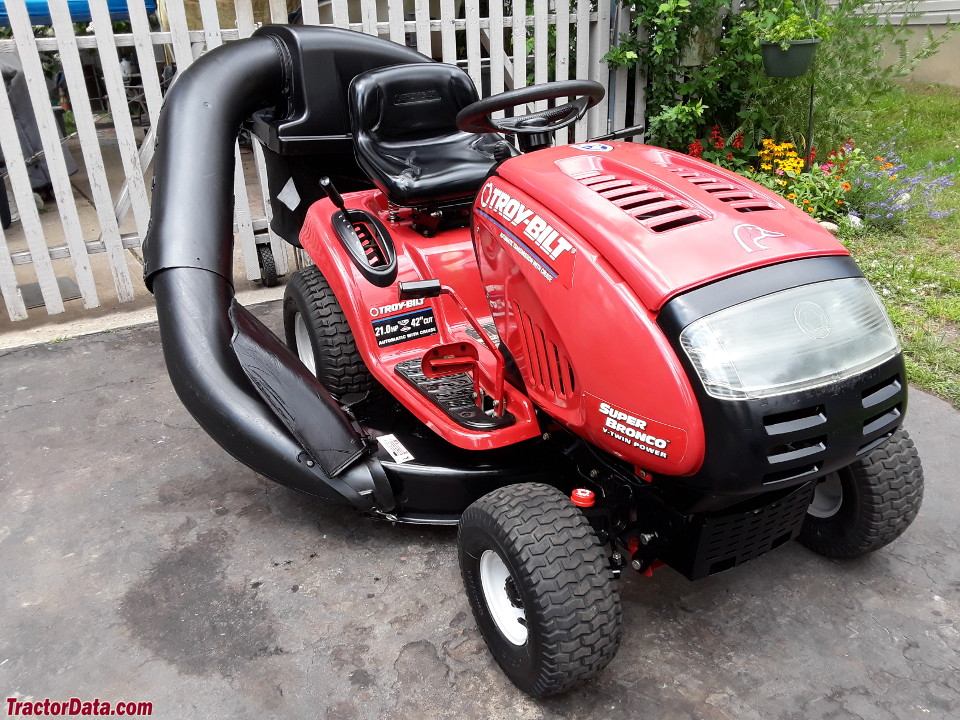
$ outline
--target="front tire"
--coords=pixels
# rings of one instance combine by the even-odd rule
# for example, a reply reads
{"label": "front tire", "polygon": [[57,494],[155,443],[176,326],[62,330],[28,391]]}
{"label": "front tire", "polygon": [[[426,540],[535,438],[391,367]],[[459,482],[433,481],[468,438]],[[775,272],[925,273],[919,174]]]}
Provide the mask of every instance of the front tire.
{"label": "front tire", "polygon": [[315,266],[293,272],[285,288],[283,307],[283,318],[287,345],[297,353],[303,363],[338,401],[350,393],[365,394],[375,390],[377,384],[362,359],[343,311],[327,281]]}
{"label": "front tire", "polygon": [[495,659],[512,682],[529,695],[539,697],[560,692],[599,673],[614,658],[621,641],[621,604],[608,559],[587,519],[560,491],[548,485],[528,483],[508,486],[485,495],[468,508],[461,517],[458,538],[460,568],[468,599],[480,630]]}
{"label": "front tire", "polygon": [[905,430],[900,429],[887,441],[845,468],[826,477],[817,487],[798,539],[802,544],[821,555],[837,558],[851,558],[879,549],[899,537],[915,519],[923,499],[923,471],[916,448]]}

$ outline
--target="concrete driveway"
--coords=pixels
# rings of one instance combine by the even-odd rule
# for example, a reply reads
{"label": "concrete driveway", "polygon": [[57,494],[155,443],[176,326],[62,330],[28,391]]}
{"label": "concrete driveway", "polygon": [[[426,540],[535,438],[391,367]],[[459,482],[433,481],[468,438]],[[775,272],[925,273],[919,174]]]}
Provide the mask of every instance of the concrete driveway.
{"label": "concrete driveway", "polygon": [[[167,379],[155,324],[0,352],[0,687],[8,699],[152,702],[153,718],[629,718],[770,720],[960,718],[960,414],[936,398],[914,390],[907,425],[926,465],[926,498],[918,520],[897,543],[853,562],[832,562],[793,544],[721,575],[692,584],[670,570],[622,581],[626,640],[617,658],[600,677],[562,696],[536,702],[514,690],[487,653],[462,592],[456,561],[455,530],[389,526],[269,483],[233,460],[202,432],[179,403]],[[277,302],[256,309],[270,326],[280,325]]]}

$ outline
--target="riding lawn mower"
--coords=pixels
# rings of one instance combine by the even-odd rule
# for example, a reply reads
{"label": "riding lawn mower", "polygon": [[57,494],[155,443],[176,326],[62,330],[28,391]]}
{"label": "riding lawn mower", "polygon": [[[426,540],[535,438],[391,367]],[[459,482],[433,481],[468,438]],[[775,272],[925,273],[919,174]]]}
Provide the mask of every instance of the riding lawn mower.
{"label": "riding lawn mower", "polygon": [[[902,351],[883,306],[842,244],[803,212],[744,177],[667,149],[603,138],[555,147],[554,132],[575,122],[604,95],[598,83],[575,80],[525,87],[482,99],[466,73],[379,38],[332,28],[268,26],[199,58],[170,89],[160,121],[152,222],[145,246],[145,281],[155,296],[167,369],[181,400],[203,428],[236,459],[279,483],[393,523],[457,525],[461,577],[479,629],[506,676],[533,697],[559,692],[602,671],[621,643],[620,574],[668,566],[692,580],[725,571],[795,539],[824,556],[846,558],[879,549],[899,536],[917,515],[924,485],[920,460],[902,424],[908,401]],[[235,300],[232,285],[234,143],[242,125],[262,144],[267,163],[274,231],[314,261],[288,278],[283,305],[286,344]]]}

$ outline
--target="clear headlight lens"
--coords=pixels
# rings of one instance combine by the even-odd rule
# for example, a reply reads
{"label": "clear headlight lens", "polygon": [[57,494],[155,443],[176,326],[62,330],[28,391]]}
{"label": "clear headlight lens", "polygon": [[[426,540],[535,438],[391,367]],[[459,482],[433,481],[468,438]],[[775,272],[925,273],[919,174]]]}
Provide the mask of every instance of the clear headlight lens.
{"label": "clear headlight lens", "polygon": [[711,397],[728,399],[760,398],[807,389],[848,378],[888,360],[899,352],[899,345],[890,321],[877,296],[864,278],[845,278],[789,289],[758,298],[706,316],[692,323],[681,332],[681,343]]}

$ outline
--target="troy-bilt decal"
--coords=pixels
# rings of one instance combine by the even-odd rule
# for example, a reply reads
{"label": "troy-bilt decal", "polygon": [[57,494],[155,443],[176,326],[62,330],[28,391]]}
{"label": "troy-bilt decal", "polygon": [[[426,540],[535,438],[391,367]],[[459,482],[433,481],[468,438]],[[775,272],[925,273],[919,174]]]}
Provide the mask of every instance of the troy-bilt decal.
{"label": "troy-bilt decal", "polygon": [[521,200],[502,189],[493,180],[485,184],[479,195],[475,212],[478,219],[476,231],[480,232],[482,226],[487,233],[486,237],[511,251],[548,282],[559,279],[564,286],[571,287],[576,255],[576,249],[562,231],[546,219],[549,215],[542,216],[535,211],[538,207],[531,199]]}
{"label": "troy-bilt decal", "polygon": [[494,186],[493,182],[488,182],[481,191],[479,198],[480,207],[499,217],[491,218],[500,221],[508,228],[516,228],[519,233],[523,224],[522,234],[545,254],[545,259],[556,260],[564,253],[574,252],[574,248],[569,241],[565,238],[544,219],[502,190]]}
{"label": "troy-bilt decal", "polygon": [[437,328],[432,308],[423,309],[379,319],[372,322],[375,336],[379,347],[384,347],[432,335],[437,334]]}
{"label": "troy-bilt decal", "polygon": [[482,211],[478,211],[479,214],[485,217],[495,224],[500,229],[499,238],[521,256],[525,260],[529,263],[549,282],[557,277],[557,273],[552,268],[539,258],[537,254],[519,238],[490,216]]}
{"label": "troy-bilt decal", "polygon": [[613,150],[613,146],[602,143],[582,143],[580,144],[571,145],[572,148],[584,151],[593,152],[609,152]]}
{"label": "troy-bilt decal", "polygon": [[369,311],[372,318],[388,315],[412,308],[416,307],[423,306],[426,301],[422,297],[417,299],[412,299],[399,302],[388,305],[376,307],[371,307]]}
{"label": "troy-bilt decal", "polygon": [[733,232],[734,237],[743,249],[748,253],[756,251],[768,250],[769,246],[763,244],[761,241],[770,238],[786,237],[783,233],[769,230],[750,224],[741,224],[734,227]]}
{"label": "troy-bilt decal", "polygon": [[667,449],[670,441],[653,435],[647,432],[647,421],[611,406],[605,402],[600,402],[599,410],[605,417],[603,432],[608,435],[626,444],[643,450],[658,457],[668,458]]}

